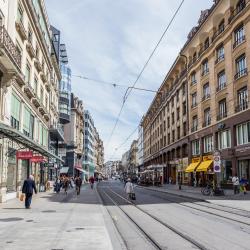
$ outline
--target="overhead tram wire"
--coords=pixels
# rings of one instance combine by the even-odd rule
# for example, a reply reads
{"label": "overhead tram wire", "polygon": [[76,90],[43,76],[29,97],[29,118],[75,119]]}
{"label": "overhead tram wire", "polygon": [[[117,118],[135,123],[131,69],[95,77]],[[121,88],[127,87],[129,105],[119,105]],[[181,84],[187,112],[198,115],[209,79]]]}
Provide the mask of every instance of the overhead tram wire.
{"label": "overhead tram wire", "polygon": [[147,66],[152,58],[155,52],[159,46],[166,33],[177,15],[183,4],[185,0],[182,0],[174,14],[166,28],[160,38],[155,47],[151,53],[149,57],[144,65],[141,70],[133,84],[131,88],[125,92],[125,93],[121,107],[117,117],[113,128],[111,132],[111,134],[108,140],[106,147],[108,147],[111,139],[113,135],[118,123],[123,109],[126,101],[132,90],[135,86],[142,75]]}

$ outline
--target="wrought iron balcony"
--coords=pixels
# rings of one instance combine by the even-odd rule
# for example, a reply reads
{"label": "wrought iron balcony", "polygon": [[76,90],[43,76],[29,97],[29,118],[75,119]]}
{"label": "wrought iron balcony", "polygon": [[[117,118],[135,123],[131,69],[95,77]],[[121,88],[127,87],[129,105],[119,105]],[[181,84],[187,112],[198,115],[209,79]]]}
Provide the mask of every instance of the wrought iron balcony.
{"label": "wrought iron balcony", "polygon": [[202,125],[202,127],[205,127],[210,125],[211,123],[211,118],[210,117],[206,119]]}
{"label": "wrought iron balcony", "polygon": [[21,72],[21,55],[17,49],[15,45],[4,26],[0,26],[0,47],[4,52],[7,56]]}
{"label": "wrought iron balcony", "polygon": [[197,103],[193,103],[191,106],[192,109],[196,107],[197,107]]}
{"label": "wrought iron balcony", "polygon": [[222,119],[227,117],[227,113],[225,112],[222,113],[217,116],[217,121],[221,120]]}
{"label": "wrought iron balcony", "polygon": [[245,9],[246,5],[245,1],[241,1],[243,2],[235,9],[234,10],[231,14],[228,20],[229,25],[232,21],[232,20],[236,18],[239,14],[240,13]]}
{"label": "wrought iron balcony", "polygon": [[51,125],[49,130],[50,134],[51,141],[52,140],[64,141],[64,132],[61,126],[59,125],[55,126]]}
{"label": "wrought iron balcony", "polygon": [[216,92],[218,92],[226,88],[226,82],[219,84],[216,89]]}
{"label": "wrought iron balcony", "polygon": [[243,36],[239,38],[235,41],[233,45],[233,49],[235,49],[238,45],[242,44],[246,39],[244,34]]}
{"label": "wrought iron balcony", "polygon": [[248,102],[246,101],[244,102],[243,102],[240,104],[236,106],[235,111],[236,112],[238,112],[246,110],[248,107]]}
{"label": "wrought iron balcony", "polygon": [[244,69],[236,73],[234,77],[235,80],[239,79],[239,78],[244,76],[248,74],[248,72],[247,68]]}
{"label": "wrought iron balcony", "polygon": [[197,80],[195,78],[193,81],[192,79],[190,85],[192,86],[196,84],[197,82]]}
{"label": "wrought iron balcony", "polygon": [[207,68],[208,69],[203,69],[201,75],[202,76],[204,76],[208,74],[209,73],[209,69]]}
{"label": "wrought iron balcony", "polygon": [[197,131],[198,127],[198,125],[196,125],[191,128],[191,132],[193,132]]}
{"label": "wrought iron balcony", "polygon": [[221,55],[218,57],[217,58],[215,61],[215,65],[216,64],[224,60],[225,59],[225,55],[223,55],[225,54]]}
{"label": "wrought iron balcony", "polygon": [[210,94],[207,94],[202,97],[202,101],[204,101],[210,98]]}

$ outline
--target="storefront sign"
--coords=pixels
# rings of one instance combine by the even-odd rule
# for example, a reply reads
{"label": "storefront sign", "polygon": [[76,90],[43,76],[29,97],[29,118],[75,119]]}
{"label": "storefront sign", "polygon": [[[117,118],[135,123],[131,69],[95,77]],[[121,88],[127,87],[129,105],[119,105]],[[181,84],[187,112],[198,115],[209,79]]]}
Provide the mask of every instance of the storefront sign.
{"label": "storefront sign", "polygon": [[45,162],[46,161],[44,157],[42,156],[35,155],[35,157],[34,155],[31,159],[31,162],[36,163]]}
{"label": "storefront sign", "polygon": [[16,153],[16,157],[17,159],[21,159],[25,160],[30,159],[33,157],[33,151],[17,151]]}

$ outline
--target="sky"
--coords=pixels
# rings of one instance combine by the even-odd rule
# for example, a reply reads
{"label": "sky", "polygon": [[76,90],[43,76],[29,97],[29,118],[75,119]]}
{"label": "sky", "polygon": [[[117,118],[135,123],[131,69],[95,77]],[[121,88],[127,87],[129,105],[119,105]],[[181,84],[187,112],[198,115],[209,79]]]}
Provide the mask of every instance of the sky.
{"label": "sky", "polygon": [[[137,139],[139,133],[135,132],[123,146],[119,147],[138,126],[142,117],[146,112],[154,97],[154,93],[136,90],[132,91],[125,104],[115,131],[110,139],[111,133],[122,104],[124,95],[127,87],[119,87],[78,78],[73,75],[80,75],[92,79],[129,86],[133,85],[138,75],[171,19],[182,0],[77,0],[45,0],[50,23],[61,31],[61,39],[66,45],[70,66],[72,70],[72,91],[83,101],[85,109],[89,110],[94,120],[95,125],[104,143],[105,161],[121,159],[122,154],[128,150],[133,139]],[[185,42],[188,34],[192,27],[197,25],[201,10],[207,9],[213,4],[213,0],[186,0],[141,77],[135,87],[157,90]]]}

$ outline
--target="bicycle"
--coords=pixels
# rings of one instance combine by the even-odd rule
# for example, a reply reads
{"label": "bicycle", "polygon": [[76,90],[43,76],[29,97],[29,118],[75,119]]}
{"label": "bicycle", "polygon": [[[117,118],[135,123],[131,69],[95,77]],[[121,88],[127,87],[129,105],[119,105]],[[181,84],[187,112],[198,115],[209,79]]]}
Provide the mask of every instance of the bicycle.
{"label": "bicycle", "polygon": [[208,196],[212,194],[214,196],[223,196],[225,195],[224,190],[216,186],[214,189],[211,185],[207,185],[207,186],[201,189],[201,193],[206,196]]}

